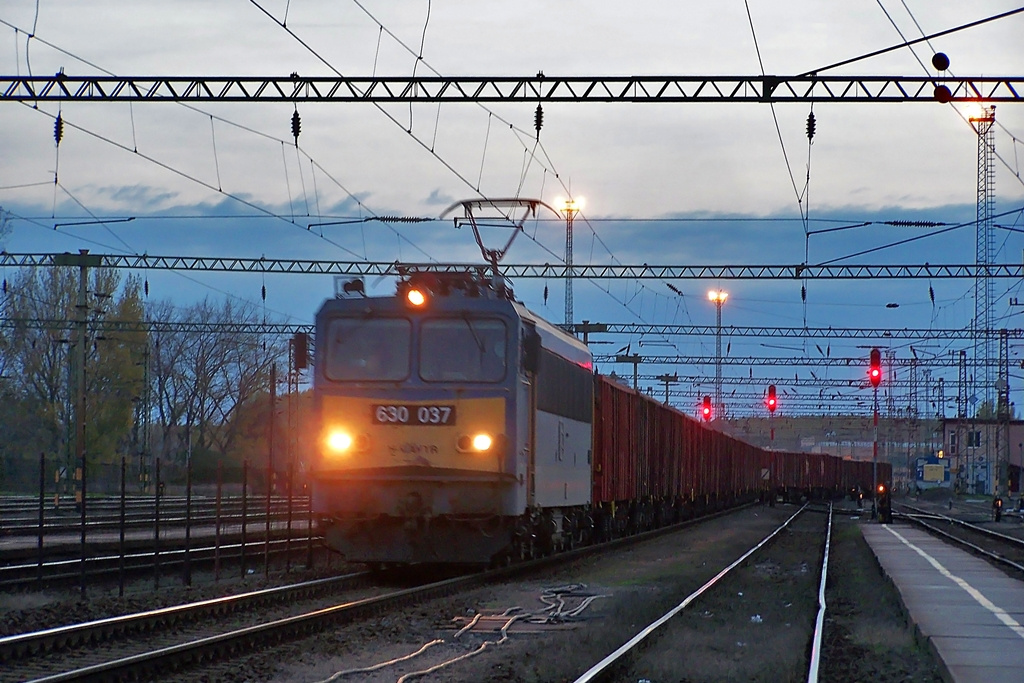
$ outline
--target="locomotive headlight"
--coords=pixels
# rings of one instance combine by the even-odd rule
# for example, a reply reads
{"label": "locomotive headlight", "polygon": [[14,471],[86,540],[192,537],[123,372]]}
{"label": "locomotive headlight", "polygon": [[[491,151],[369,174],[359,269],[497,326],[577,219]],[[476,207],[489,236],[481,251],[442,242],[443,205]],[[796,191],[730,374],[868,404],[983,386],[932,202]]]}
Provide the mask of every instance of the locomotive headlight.
{"label": "locomotive headlight", "polygon": [[472,447],[474,451],[483,452],[489,450],[493,444],[493,440],[491,436],[485,433],[482,433],[472,436]]}
{"label": "locomotive headlight", "polygon": [[486,433],[479,433],[472,435],[464,434],[459,437],[457,443],[457,449],[462,452],[485,452],[490,450],[494,443],[494,438],[490,435]]}
{"label": "locomotive headlight", "polygon": [[349,452],[353,444],[353,437],[345,431],[336,429],[329,432],[326,438],[326,444],[329,450],[336,454],[343,454]]}

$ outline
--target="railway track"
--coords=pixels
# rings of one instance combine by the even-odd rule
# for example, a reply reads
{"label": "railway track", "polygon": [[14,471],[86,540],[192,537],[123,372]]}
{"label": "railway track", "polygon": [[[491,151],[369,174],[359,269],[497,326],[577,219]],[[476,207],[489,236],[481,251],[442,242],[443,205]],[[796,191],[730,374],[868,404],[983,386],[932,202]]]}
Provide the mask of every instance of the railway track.
{"label": "railway track", "polygon": [[261,538],[251,539],[243,546],[237,535],[227,539],[218,546],[208,545],[210,539],[201,539],[187,550],[178,542],[172,545],[166,541],[160,551],[131,551],[121,554],[110,548],[90,544],[90,550],[97,553],[86,558],[84,571],[81,558],[53,559],[42,562],[21,562],[0,565],[0,590],[21,590],[45,585],[49,587],[77,582],[84,576],[91,583],[117,580],[119,576],[132,577],[155,572],[170,573],[181,569],[187,562],[195,569],[206,568],[220,562],[224,567],[238,566],[244,556],[250,564],[261,563],[267,553],[274,559],[291,554],[299,562],[315,548],[319,549],[323,537],[309,536],[303,530],[302,535],[289,539],[280,535],[274,536],[268,543]]}
{"label": "railway track", "polygon": [[[451,578],[338,603],[337,599],[299,606],[294,598],[284,598],[288,608],[275,609],[272,615],[259,602],[261,592],[234,604],[232,618],[216,625],[202,615],[216,613],[222,603],[207,600],[202,605],[173,608],[167,613],[175,628],[151,625],[152,614],[104,621],[99,627],[102,638],[101,645],[75,649],[66,655],[63,646],[47,649],[47,641],[56,634],[64,644],[92,644],[97,637],[97,624],[80,624],[0,640],[0,663],[4,664],[1,681],[142,680],[197,664],[249,653],[258,648],[300,638],[340,624],[410,603],[453,594],[492,582],[498,582],[570,562],[595,554],[609,552],[679,530],[693,521],[642,534],[498,569]],[[142,633],[153,633],[152,637],[140,638]],[[192,625],[178,626],[186,620]]]}
{"label": "railway track", "polygon": [[[743,646],[746,632],[760,628],[763,619],[760,614],[747,615],[758,599],[755,595],[758,586],[763,586],[763,577],[756,576],[774,565],[773,553],[781,545],[790,561],[795,550],[803,559],[801,569],[807,568],[807,576],[800,577],[806,593],[805,604],[795,604],[791,615],[794,641],[806,642],[805,635],[810,634],[811,648],[801,678],[810,681],[818,680],[824,622],[825,591],[832,517],[831,506],[825,516],[809,514],[806,504],[773,531],[670,610],[640,630],[618,648],[578,677],[576,683],[629,680],[687,680],[687,658],[681,654],[681,643],[693,643],[694,631],[708,630],[700,621],[709,621],[714,625],[705,637],[716,640],[739,640],[736,645]],[[772,660],[772,653],[757,654],[763,666],[770,668],[783,680],[793,679],[793,672],[777,670],[783,664]],[[740,609],[725,606],[736,601],[745,603]],[[719,624],[718,612],[732,615]],[[709,642],[709,650],[716,650],[715,642]],[[748,623],[728,623],[737,620]]]}
{"label": "railway track", "polygon": [[[218,639],[222,645],[231,647],[231,631],[257,631],[269,613],[285,619],[300,606],[336,602],[339,593],[354,591],[375,584],[375,577],[369,572],[359,572],[339,576],[185,604],[139,613],[103,619],[0,638],[0,681],[57,680],[105,680],[131,670],[155,672],[154,668],[169,658],[168,650],[186,656],[190,653],[197,657],[210,649],[209,638]],[[372,598],[344,603],[350,605],[372,601]],[[235,643],[245,642],[245,638],[236,633]]]}
{"label": "railway track", "polygon": [[897,505],[899,518],[919,526],[944,539],[982,556],[999,566],[1024,578],[1024,541],[1020,538],[987,528],[974,523],[904,503]]}

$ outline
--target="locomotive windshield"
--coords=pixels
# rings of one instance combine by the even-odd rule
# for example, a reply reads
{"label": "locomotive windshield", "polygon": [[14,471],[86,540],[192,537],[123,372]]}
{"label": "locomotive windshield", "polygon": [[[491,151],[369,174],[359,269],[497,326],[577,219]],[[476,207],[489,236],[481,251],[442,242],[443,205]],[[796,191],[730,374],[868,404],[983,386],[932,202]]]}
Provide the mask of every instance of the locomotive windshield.
{"label": "locomotive windshield", "polygon": [[328,341],[326,375],[332,380],[365,381],[400,381],[408,378],[410,365],[411,325],[410,320],[398,318],[340,318],[331,321],[328,330]]}
{"label": "locomotive windshield", "polygon": [[504,322],[498,319],[438,318],[423,321],[420,332],[419,375],[426,382],[498,382],[504,379],[506,371],[507,330]]}

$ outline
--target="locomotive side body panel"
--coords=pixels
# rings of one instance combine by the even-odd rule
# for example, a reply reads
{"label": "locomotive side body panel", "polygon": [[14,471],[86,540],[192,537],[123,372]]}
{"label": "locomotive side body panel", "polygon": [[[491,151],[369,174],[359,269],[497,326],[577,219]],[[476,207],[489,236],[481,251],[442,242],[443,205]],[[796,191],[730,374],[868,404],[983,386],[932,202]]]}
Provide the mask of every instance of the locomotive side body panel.
{"label": "locomotive side body panel", "polygon": [[543,508],[568,508],[588,505],[591,500],[591,476],[593,441],[593,384],[591,354],[583,344],[535,316],[526,309],[516,305],[523,319],[528,322],[539,337],[540,344],[539,363],[532,379],[535,384],[533,504]]}

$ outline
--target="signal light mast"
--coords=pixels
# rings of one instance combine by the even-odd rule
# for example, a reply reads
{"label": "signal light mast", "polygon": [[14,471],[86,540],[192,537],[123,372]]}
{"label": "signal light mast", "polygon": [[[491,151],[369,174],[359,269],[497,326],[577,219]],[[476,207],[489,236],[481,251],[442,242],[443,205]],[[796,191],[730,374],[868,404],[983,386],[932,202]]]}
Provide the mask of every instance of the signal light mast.
{"label": "signal light mast", "polygon": [[878,486],[877,473],[878,449],[878,388],[882,380],[881,357],[879,348],[872,348],[870,352],[868,373],[870,382],[873,388],[873,460],[872,473],[873,479],[872,518],[875,518],[877,511]]}

